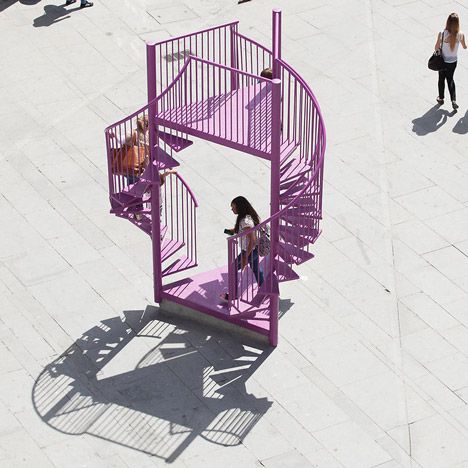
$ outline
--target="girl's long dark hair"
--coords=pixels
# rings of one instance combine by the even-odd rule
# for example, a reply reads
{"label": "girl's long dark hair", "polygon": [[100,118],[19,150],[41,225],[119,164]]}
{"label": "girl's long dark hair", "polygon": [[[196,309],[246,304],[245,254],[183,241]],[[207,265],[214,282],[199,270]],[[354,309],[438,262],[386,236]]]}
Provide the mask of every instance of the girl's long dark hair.
{"label": "girl's long dark hair", "polygon": [[234,231],[237,233],[239,232],[239,226],[240,222],[245,216],[250,215],[254,223],[254,225],[258,225],[260,223],[260,219],[257,213],[250,203],[246,198],[242,196],[238,196],[232,200],[231,205],[235,205],[237,213],[237,217]]}
{"label": "girl's long dark hair", "polygon": [[457,42],[457,37],[459,30],[459,18],[457,14],[455,13],[451,13],[447,19],[446,25],[446,29],[449,33],[450,34],[449,41],[451,50],[455,49],[456,40]]}

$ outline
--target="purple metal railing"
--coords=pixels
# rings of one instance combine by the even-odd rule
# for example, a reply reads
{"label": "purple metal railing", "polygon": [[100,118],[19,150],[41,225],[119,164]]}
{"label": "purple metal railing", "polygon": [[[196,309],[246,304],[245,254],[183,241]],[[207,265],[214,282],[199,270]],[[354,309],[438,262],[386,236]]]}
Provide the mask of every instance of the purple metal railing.
{"label": "purple metal railing", "polygon": [[[159,97],[157,103],[157,119],[159,125],[168,125],[178,130],[186,130],[197,136],[206,136],[213,141],[224,143],[229,142],[264,157],[270,153],[271,137],[271,80],[224,65],[211,62],[194,56],[189,56],[172,83]],[[237,90],[231,91],[231,84],[233,80],[237,83]],[[199,79],[193,77],[198,73]]]}
{"label": "purple metal railing", "polygon": [[[237,21],[147,46],[148,70],[148,105],[105,130],[108,154],[110,195],[113,208],[128,204],[136,186],[153,181],[152,197],[161,197],[161,222],[156,218],[163,234],[162,249],[185,246],[184,258],[187,268],[196,263],[196,199],[179,174],[168,177],[160,192],[155,190],[161,150],[166,152],[170,162],[175,148],[173,137],[187,138],[188,133],[272,160],[270,217],[250,230],[228,238],[228,283],[230,312],[244,318],[258,318],[258,310],[270,310],[270,337],[273,346],[277,341],[278,282],[296,278],[292,267],[311,258],[310,247],[319,234],[322,205],[323,167],[325,148],[325,131],[319,107],[313,93],[301,77],[281,59],[281,13],[276,9],[273,14],[273,51],[239,33]],[[146,159],[149,152],[149,135],[137,125],[146,118],[151,122],[151,139],[158,148],[153,155],[155,164],[144,165],[135,174],[123,162],[131,139]],[[271,232],[271,253],[265,257],[258,257],[254,246],[248,242],[250,237],[256,242],[265,230]],[[242,250],[254,249],[250,258],[245,257],[247,265],[242,269]],[[272,67],[274,80],[260,77],[261,71]],[[158,211],[152,205],[152,215],[157,216]],[[152,240],[161,247],[158,237]],[[161,261],[168,259],[162,251]],[[164,138],[158,137],[158,132],[166,134]]]}
{"label": "purple metal railing", "polygon": [[[197,242],[196,219],[196,211],[198,203],[194,194],[181,175],[177,173],[168,175],[164,184],[161,188],[161,224],[164,230],[163,245],[163,255],[164,253],[164,246],[170,245],[167,250],[179,248],[178,252],[185,257],[185,264],[192,266],[197,265]],[[171,257],[168,261],[173,262],[177,256]]]}
{"label": "purple metal railing", "polygon": [[255,41],[237,32],[235,32],[237,56],[236,67],[240,70],[250,73],[257,76],[264,70],[268,68],[272,68],[272,53],[269,49]]}
{"label": "purple metal railing", "polygon": [[157,86],[156,90],[158,95],[162,94],[166,89],[175,79],[187,58],[191,55],[213,62],[224,65],[232,65],[231,60],[232,50],[231,43],[235,44],[235,40],[233,35],[237,32],[238,21],[236,21],[174,38],[159,42],[155,46],[155,55]]}
{"label": "purple metal railing", "polygon": [[[310,247],[320,233],[319,222],[321,218],[322,200],[323,167],[326,136],[320,109],[311,90],[298,74],[282,60],[278,60],[281,83],[281,144],[291,142],[296,149],[281,157],[280,188],[279,198],[280,210],[275,214],[251,230],[233,236],[228,239],[228,268],[229,306],[239,311],[243,310],[241,302],[258,304],[264,294],[277,293],[277,281],[281,282],[297,278],[292,267],[311,258]],[[271,229],[276,222],[278,226],[279,243],[277,255],[264,257],[259,264],[263,272],[264,284],[259,288],[257,277],[249,265],[242,273],[238,268],[236,261],[251,234],[258,239],[262,230]]]}
{"label": "purple metal railing", "polygon": [[[147,127],[148,119],[148,104],[129,116],[119,121],[105,129],[107,152],[109,187],[109,194],[112,207],[120,206],[126,194],[131,195],[131,186],[143,176],[150,179],[150,151],[149,132]],[[136,158],[129,155],[129,151],[134,151],[138,153],[137,157],[142,164],[134,165],[129,164],[130,161],[134,161]]]}

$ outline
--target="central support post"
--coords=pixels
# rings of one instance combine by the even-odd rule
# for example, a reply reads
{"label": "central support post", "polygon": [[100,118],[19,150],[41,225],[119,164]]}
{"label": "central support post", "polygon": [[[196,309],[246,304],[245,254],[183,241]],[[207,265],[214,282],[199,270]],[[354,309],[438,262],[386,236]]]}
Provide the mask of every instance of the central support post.
{"label": "central support post", "polygon": [[[274,9],[273,14],[272,34],[273,66],[272,95],[271,147],[271,184],[270,207],[270,216],[273,216],[280,211],[279,195],[280,193],[280,156],[281,134],[281,94],[280,65],[278,61],[281,57],[281,11]],[[270,294],[270,324],[269,341],[272,346],[277,346],[278,342],[279,294]],[[271,225],[270,250],[270,281],[273,282],[274,268],[278,253],[279,231],[279,216],[272,219]]]}
{"label": "central support post", "polygon": [[156,113],[157,109],[156,96],[156,68],[155,43],[146,43],[147,61],[147,80],[148,106],[149,140],[150,146],[151,182],[151,233],[153,256],[154,301],[159,304],[162,299],[162,277],[161,254],[161,238],[160,234],[161,230],[160,217],[160,182],[159,173],[157,143],[158,139],[156,123]]}

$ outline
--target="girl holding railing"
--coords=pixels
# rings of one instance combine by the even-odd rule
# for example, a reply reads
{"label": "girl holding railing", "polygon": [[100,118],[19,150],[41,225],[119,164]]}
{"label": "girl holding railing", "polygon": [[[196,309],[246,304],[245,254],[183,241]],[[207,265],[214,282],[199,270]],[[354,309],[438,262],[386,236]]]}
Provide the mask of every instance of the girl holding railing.
{"label": "girl holding railing", "polygon": [[[259,265],[259,256],[257,244],[256,232],[252,231],[246,235],[239,238],[241,252],[236,260],[236,266],[237,270],[244,270],[249,264],[259,287],[263,282],[263,272]],[[247,230],[251,230],[260,223],[260,219],[257,213],[248,200],[242,196],[238,196],[231,201],[231,211],[237,216],[234,228],[230,230],[225,231],[232,235],[241,233]],[[229,301],[228,293],[222,293],[219,298],[224,301]],[[236,289],[237,292],[237,284]]]}

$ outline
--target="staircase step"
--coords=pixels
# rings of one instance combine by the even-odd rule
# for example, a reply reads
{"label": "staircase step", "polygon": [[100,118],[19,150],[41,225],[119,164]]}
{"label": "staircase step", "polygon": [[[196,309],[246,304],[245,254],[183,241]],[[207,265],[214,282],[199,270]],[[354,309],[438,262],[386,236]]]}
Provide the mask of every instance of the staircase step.
{"label": "staircase step", "polygon": [[[285,214],[281,216],[281,219],[284,220],[290,224],[294,225],[305,226],[309,226],[312,224],[311,220],[314,219],[321,219],[321,217],[316,214],[309,212],[310,213],[305,213],[297,215],[293,215]],[[288,212],[289,214],[289,209]]]}
{"label": "staircase step", "polygon": [[281,260],[275,258],[274,265],[275,271],[277,275],[279,282],[283,282],[295,280],[299,279],[299,276],[288,264]]}
{"label": "staircase step", "polygon": [[197,266],[196,261],[185,256],[182,256],[167,267],[162,271],[162,277],[166,276],[186,270]]}
{"label": "staircase step", "polygon": [[316,239],[320,233],[317,229],[310,229],[307,233],[299,234],[295,228],[289,226],[279,225],[279,232],[282,239],[286,242],[294,245],[301,248],[313,243]]}
{"label": "staircase step", "polygon": [[293,262],[296,264],[301,264],[313,258],[314,256],[313,254],[294,245],[288,243],[280,242],[278,244],[278,253],[285,261],[289,263]]}
{"label": "staircase step", "polygon": [[291,180],[293,181],[288,181],[280,185],[280,197],[295,196],[307,186],[308,182],[307,180]]}
{"label": "staircase step", "polygon": [[171,147],[174,151],[179,152],[193,144],[192,141],[175,135],[161,131],[158,132],[158,137]]}
{"label": "staircase step", "polygon": [[145,216],[140,220],[135,219],[137,218],[133,218],[131,221],[141,229],[149,235],[151,236],[152,225],[151,220],[151,219]]}
{"label": "staircase step", "polygon": [[281,144],[280,149],[280,162],[282,163],[286,161],[296,149],[299,145],[296,142],[292,141],[285,141]]}
{"label": "staircase step", "polygon": [[172,255],[182,248],[185,244],[183,242],[171,239],[166,239],[162,242],[161,251],[161,262],[163,262],[170,258]]}
{"label": "staircase step", "polygon": [[166,151],[164,151],[161,147],[157,146],[157,165],[159,170],[169,169],[175,167],[180,166],[180,163],[169,155]]}
{"label": "staircase step", "polygon": [[315,226],[311,226],[311,224],[307,224],[309,225],[297,225],[293,226],[287,225],[280,225],[281,229],[282,227],[283,232],[286,231],[291,233],[292,234],[300,235],[300,236],[308,238],[309,237],[313,237],[313,233],[317,230]]}
{"label": "staircase step", "polygon": [[301,161],[296,159],[292,159],[285,166],[281,168],[280,173],[281,183],[288,180],[297,178],[303,175],[311,170],[310,164]]}
{"label": "staircase step", "polygon": [[287,214],[283,217],[288,216],[300,216],[311,217],[315,219],[321,219],[321,216],[320,211],[314,206],[306,205],[304,206],[291,206],[286,212]]}
{"label": "staircase step", "polygon": [[287,205],[294,201],[293,207],[310,207],[308,208],[313,209],[316,207],[317,203],[316,199],[314,198],[315,194],[305,193],[298,198],[294,195],[285,196],[281,195],[280,198],[280,205]]}

